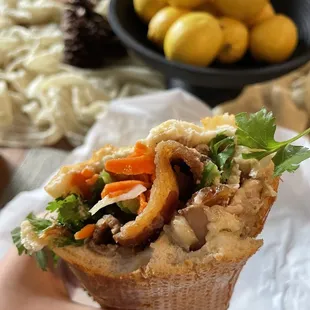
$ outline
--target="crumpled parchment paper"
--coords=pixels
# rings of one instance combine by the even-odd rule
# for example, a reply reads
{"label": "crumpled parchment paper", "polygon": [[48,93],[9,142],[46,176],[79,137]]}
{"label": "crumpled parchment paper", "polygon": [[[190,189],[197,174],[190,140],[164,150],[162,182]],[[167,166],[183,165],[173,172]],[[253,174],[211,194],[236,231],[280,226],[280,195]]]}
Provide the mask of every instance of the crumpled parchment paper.
{"label": "crumpled parchment paper", "polygon": [[264,107],[273,112],[277,119],[277,122],[280,126],[288,128],[297,132],[301,132],[310,126],[310,63],[309,63],[300,69],[280,78],[266,83],[253,85],[246,88],[242,94],[235,100],[221,104],[212,111],[216,114],[222,114],[226,112],[235,114],[241,112],[255,112]]}

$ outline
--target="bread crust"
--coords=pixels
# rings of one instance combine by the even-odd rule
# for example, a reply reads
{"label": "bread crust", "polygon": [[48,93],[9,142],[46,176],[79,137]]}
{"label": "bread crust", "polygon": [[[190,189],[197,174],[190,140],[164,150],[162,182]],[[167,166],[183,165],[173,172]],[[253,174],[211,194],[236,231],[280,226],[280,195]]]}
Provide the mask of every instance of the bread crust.
{"label": "bread crust", "polygon": [[70,264],[71,269],[84,286],[103,309],[135,309],[139,310],[146,309],[178,309],[182,310],[191,309],[196,309],[219,310],[228,308],[233,289],[240,273],[247,259],[237,262],[214,261],[207,267],[200,266],[194,269],[184,269],[183,274],[177,274],[163,277],[153,276],[146,276],[140,271],[127,277],[110,278],[100,274],[90,274],[81,270],[80,266]]}
{"label": "bread crust", "polygon": [[[262,207],[258,215],[257,225],[255,226],[250,235],[250,237],[255,237],[261,233],[264,227],[264,225],[266,221],[270,211],[277,198],[277,196],[269,196],[271,197],[266,197]],[[277,177],[271,180],[271,184],[270,184],[275,192],[277,193],[279,187],[280,179],[281,178]]]}
{"label": "bread crust", "polygon": [[[57,255],[66,261],[83,286],[104,309],[185,309],[223,310],[228,308],[230,299],[236,282],[243,267],[247,261],[262,245],[262,240],[253,240],[245,251],[238,257],[223,256],[215,255],[207,257],[201,257],[197,260],[190,258],[177,265],[171,265],[167,259],[166,264],[161,261],[157,263],[150,259],[146,264],[131,272],[125,273],[111,273],[109,265],[101,262],[103,258],[100,254],[96,254],[85,245],[81,248],[68,247],[54,249]],[[262,230],[267,216],[274,202],[277,197],[265,197],[258,218],[257,224],[250,237],[256,237]],[[273,189],[277,191],[280,178],[276,178],[271,180]],[[169,243],[168,237],[158,242]],[[165,247],[161,247],[164,252]]]}
{"label": "bread crust", "polygon": [[94,152],[92,156],[89,160],[79,163],[62,167],[52,179],[48,183],[44,188],[47,193],[54,198],[68,195],[70,193],[75,193],[80,194],[78,187],[73,189],[70,183],[71,179],[73,173],[80,172],[85,168],[89,168],[94,169],[95,173],[100,173],[104,167],[104,159],[106,159],[113,154],[116,154],[113,156],[121,157],[125,156],[134,149],[130,147],[117,148],[111,145],[105,145],[105,146]]}

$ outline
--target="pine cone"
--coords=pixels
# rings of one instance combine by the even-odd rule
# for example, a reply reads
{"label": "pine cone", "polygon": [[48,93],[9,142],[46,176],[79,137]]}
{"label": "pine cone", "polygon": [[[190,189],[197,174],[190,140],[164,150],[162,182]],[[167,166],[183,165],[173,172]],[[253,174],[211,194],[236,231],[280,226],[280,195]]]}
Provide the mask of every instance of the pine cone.
{"label": "pine cone", "polygon": [[71,4],[65,9],[63,17],[62,27],[64,34],[64,42],[65,46],[64,55],[64,62],[71,65],[84,68],[97,68],[102,66],[108,57],[123,56],[126,52],[111,29],[109,23],[104,17],[97,13],[92,11],[90,1],[84,0],[71,0]]}
{"label": "pine cone", "polygon": [[67,0],[66,3],[73,6],[79,6],[83,7],[88,10],[92,11],[94,8],[97,2],[96,0]]}

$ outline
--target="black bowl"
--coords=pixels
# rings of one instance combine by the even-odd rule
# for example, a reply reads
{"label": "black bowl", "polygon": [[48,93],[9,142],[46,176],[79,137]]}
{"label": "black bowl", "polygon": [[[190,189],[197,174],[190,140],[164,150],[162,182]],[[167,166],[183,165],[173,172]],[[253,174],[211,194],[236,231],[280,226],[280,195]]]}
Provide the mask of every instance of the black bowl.
{"label": "black bowl", "polygon": [[209,67],[198,67],[167,60],[162,52],[147,39],[147,26],[139,18],[134,11],[133,0],[111,0],[109,16],[109,20],[112,28],[116,34],[125,45],[143,59],[146,63],[162,73],[167,77],[169,85],[176,86],[180,86],[190,91],[205,100],[211,105],[215,105],[223,101],[236,97],[246,85],[262,82],[273,79],[288,73],[298,68],[310,60],[310,1],[304,0],[277,0],[271,1],[278,13],[283,13],[289,16],[294,20],[298,27],[300,40],[298,46],[293,55],[289,60],[283,63],[274,65],[260,64],[253,60],[249,54],[245,56],[243,60],[233,65],[222,65],[216,62]]}

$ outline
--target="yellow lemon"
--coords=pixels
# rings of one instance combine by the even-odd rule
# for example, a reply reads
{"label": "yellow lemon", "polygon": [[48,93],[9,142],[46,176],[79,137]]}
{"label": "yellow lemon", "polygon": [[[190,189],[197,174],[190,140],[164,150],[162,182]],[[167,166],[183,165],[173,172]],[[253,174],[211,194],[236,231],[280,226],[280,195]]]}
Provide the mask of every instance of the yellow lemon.
{"label": "yellow lemon", "polygon": [[209,13],[213,15],[214,16],[219,16],[220,14],[220,13],[213,3],[211,2],[207,2],[199,6],[194,9],[196,11],[201,11]]}
{"label": "yellow lemon", "polygon": [[202,66],[207,66],[215,59],[222,45],[223,35],[221,28],[217,19],[212,16],[211,14],[202,12],[193,12],[185,15],[178,19],[170,28],[167,33],[164,43],[164,49],[166,57],[170,60],[182,62],[193,65]]}
{"label": "yellow lemon", "polygon": [[266,4],[268,0],[215,0],[214,3],[218,10],[225,16],[231,17],[240,20],[245,21],[255,17],[263,8]]}
{"label": "yellow lemon", "polygon": [[171,6],[183,8],[188,9],[192,9],[206,2],[206,0],[167,0],[168,2]]}
{"label": "yellow lemon", "polygon": [[134,8],[139,17],[145,22],[148,23],[157,12],[166,6],[167,6],[167,1],[165,0],[135,0],[133,1],[134,5]]}
{"label": "yellow lemon", "polygon": [[173,23],[183,15],[189,12],[189,11],[182,9],[168,6],[159,11],[151,20],[149,24],[148,35],[149,40],[150,40],[156,44],[160,47],[163,47],[164,38],[165,38],[167,32]]}
{"label": "yellow lemon", "polygon": [[275,11],[271,3],[267,3],[259,14],[258,14],[253,18],[247,21],[247,25],[252,26],[256,25],[271,17],[272,17],[275,15]]}
{"label": "yellow lemon", "polygon": [[242,22],[227,17],[223,17],[218,20],[222,29],[224,38],[223,40],[223,44],[220,51],[218,55],[218,60],[222,63],[233,63],[239,61],[243,57],[247,50],[249,43],[249,32],[246,26]]}
{"label": "yellow lemon", "polygon": [[297,46],[298,42],[298,32],[297,28],[295,24],[291,19],[286,16],[282,15],[276,15],[268,19],[257,25],[252,29],[250,37],[250,49],[252,54],[254,58],[261,61],[265,61],[269,63],[279,63],[284,61],[288,59],[293,53]]}

